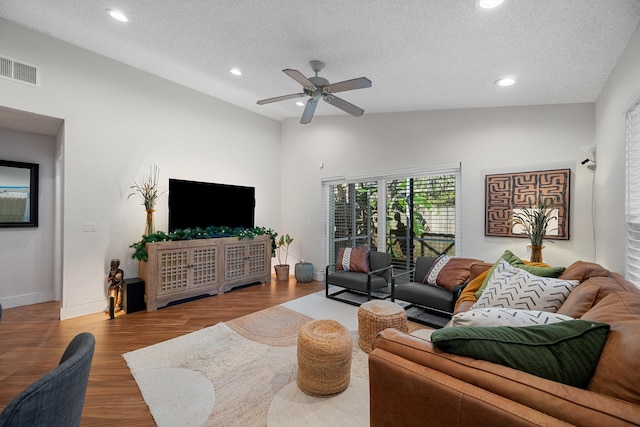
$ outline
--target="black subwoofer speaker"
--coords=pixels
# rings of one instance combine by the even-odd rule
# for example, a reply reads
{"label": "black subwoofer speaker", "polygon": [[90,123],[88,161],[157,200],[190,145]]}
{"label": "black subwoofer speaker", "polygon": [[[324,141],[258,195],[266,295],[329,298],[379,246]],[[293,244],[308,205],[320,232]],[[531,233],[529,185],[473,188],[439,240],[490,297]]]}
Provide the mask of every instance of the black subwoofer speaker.
{"label": "black subwoofer speaker", "polygon": [[144,281],[137,277],[133,278],[124,279],[125,283],[124,287],[123,304],[123,309],[127,314],[135,312],[146,310],[146,304],[144,300],[145,292],[145,285]]}

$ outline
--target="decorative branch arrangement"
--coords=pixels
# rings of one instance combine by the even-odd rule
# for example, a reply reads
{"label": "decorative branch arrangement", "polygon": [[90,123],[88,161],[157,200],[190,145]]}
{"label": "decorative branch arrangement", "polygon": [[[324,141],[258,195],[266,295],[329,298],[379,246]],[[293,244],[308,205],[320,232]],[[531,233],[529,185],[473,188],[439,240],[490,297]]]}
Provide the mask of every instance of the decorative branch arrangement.
{"label": "decorative branch arrangement", "polygon": [[167,191],[160,193],[158,189],[159,168],[155,165],[150,166],[149,175],[144,175],[140,181],[133,180],[134,184],[130,188],[135,190],[128,195],[128,198],[135,195],[139,196],[142,199],[145,210],[149,211],[154,209],[156,204],[157,198],[163,194],[165,194]]}

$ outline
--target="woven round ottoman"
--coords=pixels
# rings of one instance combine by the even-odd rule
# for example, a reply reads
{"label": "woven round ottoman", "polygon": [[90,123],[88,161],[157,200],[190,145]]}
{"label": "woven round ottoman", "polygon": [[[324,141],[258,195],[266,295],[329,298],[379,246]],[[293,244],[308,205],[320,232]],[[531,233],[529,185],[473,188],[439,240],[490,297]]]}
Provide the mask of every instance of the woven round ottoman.
{"label": "woven round ottoman", "polygon": [[303,325],[299,331],[297,347],[297,357],[298,361],[297,382],[299,388],[305,393],[312,396],[329,396],[337,394],[343,391],[348,387],[350,379],[352,348],[352,339],[348,329],[335,320],[314,320]]}
{"label": "woven round ottoman", "polygon": [[373,342],[377,334],[383,330],[389,328],[394,328],[406,333],[408,332],[407,316],[405,310],[399,305],[391,301],[379,300],[372,300],[361,304],[358,310],[358,331],[359,337],[358,344],[363,351],[370,353],[373,348]]}

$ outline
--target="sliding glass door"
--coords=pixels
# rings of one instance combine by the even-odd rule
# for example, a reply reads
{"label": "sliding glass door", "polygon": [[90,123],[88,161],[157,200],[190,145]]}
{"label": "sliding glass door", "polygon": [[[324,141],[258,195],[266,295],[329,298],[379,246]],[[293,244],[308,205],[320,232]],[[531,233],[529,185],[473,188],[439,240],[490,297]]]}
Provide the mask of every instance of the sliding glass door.
{"label": "sliding glass door", "polygon": [[394,267],[405,270],[412,269],[417,256],[437,256],[441,254],[455,255],[456,219],[456,174],[446,174],[442,175],[389,180],[386,184],[387,252],[391,253]]}
{"label": "sliding glass door", "polygon": [[373,250],[385,251],[391,254],[394,269],[405,271],[413,268],[417,256],[436,256],[443,254],[455,255],[457,230],[460,166],[432,170],[427,170],[368,177],[364,179],[340,179],[323,181],[323,189],[327,264],[334,264],[339,248],[367,245]]}

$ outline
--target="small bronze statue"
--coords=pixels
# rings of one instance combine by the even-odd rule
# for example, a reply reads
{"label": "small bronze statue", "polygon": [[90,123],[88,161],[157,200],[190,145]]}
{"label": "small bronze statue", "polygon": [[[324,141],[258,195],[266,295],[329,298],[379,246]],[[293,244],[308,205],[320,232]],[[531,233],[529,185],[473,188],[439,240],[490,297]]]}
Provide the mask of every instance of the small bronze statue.
{"label": "small bronze statue", "polygon": [[110,270],[107,282],[109,286],[108,289],[108,296],[109,298],[113,297],[114,301],[114,311],[120,311],[121,309],[122,298],[124,283],[124,274],[123,270],[119,268],[120,263],[120,259],[112,259],[110,263]]}

